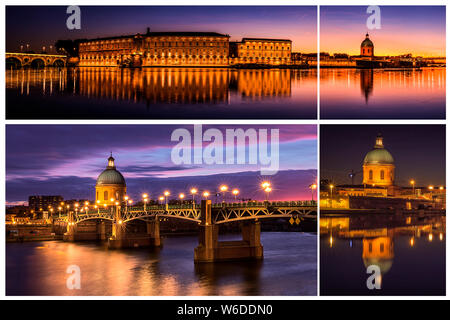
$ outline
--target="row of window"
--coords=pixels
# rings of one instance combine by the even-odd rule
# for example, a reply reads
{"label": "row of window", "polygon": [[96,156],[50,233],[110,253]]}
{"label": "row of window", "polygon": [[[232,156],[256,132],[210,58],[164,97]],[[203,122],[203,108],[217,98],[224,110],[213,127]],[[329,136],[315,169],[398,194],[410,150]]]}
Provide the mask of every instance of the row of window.
{"label": "row of window", "polygon": [[[270,49],[268,46],[264,46],[264,48],[263,50],[282,50],[290,50],[290,46],[288,45],[287,44],[286,48],[283,46],[277,47],[279,46],[270,46]],[[253,50],[262,50],[262,46],[257,46],[259,47],[253,46],[251,46],[247,45],[246,49],[248,50],[252,49]],[[241,44],[240,49],[244,50],[246,46],[242,45]]]}
{"label": "row of window", "polygon": [[[380,173],[380,180],[384,180],[385,178],[385,174],[384,170],[381,170]],[[369,179],[372,180],[373,180],[373,171],[371,170],[369,170]]]}

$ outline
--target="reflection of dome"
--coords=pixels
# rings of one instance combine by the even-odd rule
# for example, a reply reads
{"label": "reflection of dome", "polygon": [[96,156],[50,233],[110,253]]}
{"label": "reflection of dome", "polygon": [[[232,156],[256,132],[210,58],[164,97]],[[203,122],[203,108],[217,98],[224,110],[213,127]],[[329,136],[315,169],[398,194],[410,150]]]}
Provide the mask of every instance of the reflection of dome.
{"label": "reflection of dome", "polygon": [[364,258],[363,260],[366,268],[371,265],[375,265],[379,267],[382,275],[386,274],[391,268],[393,263],[393,259],[373,258]]}
{"label": "reflection of dome", "polygon": [[368,152],[365,157],[363,163],[366,164],[393,164],[394,160],[392,156],[389,151],[385,149],[383,143],[383,139],[381,135],[378,135],[374,149]]}
{"label": "reflection of dome", "polygon": [[373,42],[369,39],[369,35],[367,34],[366,33],[366,37],[361,44],[361,47],[374,47]]}
{"label": "reflection of dome", "polygon": [[96,186],[109,185],[115,185],[126,186],[125,180],[122,174],[117,170],[114,164],[114,158],[111,156],[108,160],[108,165],[106,169],[99,175],[97,179]]}

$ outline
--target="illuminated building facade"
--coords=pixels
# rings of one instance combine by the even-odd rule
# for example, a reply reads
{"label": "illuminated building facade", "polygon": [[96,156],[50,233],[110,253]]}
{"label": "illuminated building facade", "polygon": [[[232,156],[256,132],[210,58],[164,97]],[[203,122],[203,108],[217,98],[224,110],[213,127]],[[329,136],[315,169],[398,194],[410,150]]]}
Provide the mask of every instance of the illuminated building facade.
{"label": "illuminated building facade", "polygon": [[148,27],[147,33],[127,36],[122,36],[87,40],[80,43],[79,52],[79,66],[117,66],[140,67],[163,66],[227,66],[229,54],[229,35],[212,32],[151,32]]}
{"label": "illuminated building facade", "polygon": [[33,196],[29,196],[28,202],[29,204],[29,209],[38,212],[36,211],[48,210],[48,207],[56,207],[63,201],[63,197],[59,195],[51,195],[47,196],[43,195],[37,195]]}
{"label": "illuminated building facade", "polygon": [[286,65],[291,64],[292,41],[285,39],[248,38],[243,38],[241,42],[236,42],[230,43],[230,55],[232,64],[253,64],[276,65]]}
{"label": "illuminated building facade", "polygon": [[98,176],[95,189],[96,189],[96,203],[101,205],[106,204],[111,204],[111,198],[114,201],[118,200],[122,201],[126,193],[126,185],[125,180],[123,176],[116,168],[114,163],[115,159],[111,155],[108,159],[108,165],[104,171]]}

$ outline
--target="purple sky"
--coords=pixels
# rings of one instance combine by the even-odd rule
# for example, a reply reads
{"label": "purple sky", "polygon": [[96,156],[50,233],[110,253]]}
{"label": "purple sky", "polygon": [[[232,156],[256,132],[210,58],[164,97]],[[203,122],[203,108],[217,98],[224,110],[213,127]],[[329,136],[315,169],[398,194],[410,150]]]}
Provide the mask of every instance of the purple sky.
{"label": "purple sky", "polygon": [[[267,129],[270,138],[270,129],[278,128],[280,132],[280,168],[277,174],[265,177],[260,174],[261,166],[248,164],[218,165],[195,164],[175,165],[171,159],[171,150],[177,143],[170,140],[173,129],[186,128],[193,134],[193,126],[151,125],[7,125],[6,188],[7,205],[27,200],[29,195],[38,194],[42,195],[61,194],[65,199],[76,198],[94,199],[95,180],[106,166],[108,157],[111,150],[116,160],[117,169],[125,176],[129,195],[136,199],[141,193],[147,192],[156,197],[160,196],[165,189],[169,189],[174,196],[181,192],[187,193],[192,186],[213,192],[222,184],[228,184],[230,188],[237,188],[241,190],[241,196],[245,198],[262,199],[264,196],[260,189],[260,182],[268,178],[273,184],[272,199],[285,200],[309,199],[311,195],[308,186],[316,179],[317,149],[317,140],[316,127],[312,125],[246,126],[213,126],[225,134],[225,129]],[[212,126],[202,126],[204,132]],[[205,147],[210,142],[203,142]]]}
{"label": "purple sky", "polygon": [[41,50],[42,46],[49,46],[54,44],[57,39],[91,38],[129,34],[144,33],[149,26],[152,31],[194,31],[217,32],[231,35],[230,41],[240,40],[244,37],[258,37],[292,39],[294,51],[309,52],[317,52],[317,11],[316,6],[193,6],[81,6],[81,30],[67,30],[66,25],[66,6],[8,6],[6,10],[6,46],[8,51],[15,51],[20,50],[20,45],[30,44],[31,50]]}

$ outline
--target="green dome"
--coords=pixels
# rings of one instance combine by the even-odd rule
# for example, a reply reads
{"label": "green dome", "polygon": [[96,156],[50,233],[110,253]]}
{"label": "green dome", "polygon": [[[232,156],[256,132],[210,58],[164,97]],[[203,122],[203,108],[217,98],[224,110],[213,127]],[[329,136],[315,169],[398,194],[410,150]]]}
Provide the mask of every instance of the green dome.
{"label": "green dome", "polygon": [[383,139],[382,135],[380,134],[379,133],[376,139],[376,142],[373,149],[367,153],[363,161],[364,165],[369,164],[394,164],[394,160],[392,156],[389,151],[384,148]]}
{"label": "green dome", "polygon": [[120,172],[115,169],[105,169],[98,177],[97,179],[96,186],[107,185],[117,185],[126,186],[125,180],[123,176]]}
{"label": "green dome", "polygon": [[115,159],[111,155],[108,159],[108,165],[104,171],[99,175],[97,179],[96,186],[109,185],[113,185],[126,186],[125,180],[122,174],[118,171],[116,169],[114,162]]}
{"label": "green dome", "polygon": [[394,160],[390,152],[385,149],[374,149],[369,152],[366,155],[364,159],[364,164],[393,164]]}
{"label": "green dome", "polygon": [[361,47],[374,47],[373,43],[372,42],[369,38],[369,36],[370,35],[366,34],[366,37],[361,44]]}

